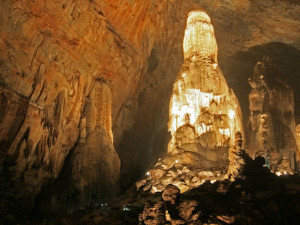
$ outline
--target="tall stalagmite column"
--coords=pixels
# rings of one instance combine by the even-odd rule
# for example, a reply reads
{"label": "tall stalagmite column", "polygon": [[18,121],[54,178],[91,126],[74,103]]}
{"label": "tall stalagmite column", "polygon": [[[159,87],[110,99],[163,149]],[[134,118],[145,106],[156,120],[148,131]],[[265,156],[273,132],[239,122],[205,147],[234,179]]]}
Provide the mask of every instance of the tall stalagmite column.
{"label": "tall stalagmite column", "polygon": [[111,91],[107,84],[100,81],[96,80],[94,85],[88,97],[81,121],[81,132],[79,144],[77,146],[74,150],[73,157],[71,161],[72,175],[72,181],[74,182],[74,186],[80,193],[80,201],[84,203],[114,196],[119,193],[120,160],[117,153],[114,148],[113,143],[113,139],[111,117]]}
{"label": "tall stalagmite column", "polygon": [[[228,87],[224,77],[218,65],[217,58],[217,46],[213,27],[211,24],[209,16],[203,11],[193,11],[189,15],[185,32],[183,47],[184,49],[184,61],[179,74],[173,86],[173,90],[170,102],[169,121],[169,130],[172,136],[168,147],[168,154],[163,160],[159,160],[155,166],[149,171],[148,171],[143,179],[136,183],[136,188],[145,191],[151,190],[152,193],[163,190],[170,183],[177,186],[183,192],[199,186],[207,180],[213,183],[218,179],[222,179],[227,171],[228,163],[228,152],[230,147],[234,146],[236,133],[243,135],[242,117],[240,107],[237,99],[232,90]],[[237,147],[242,148],[242,143]]]}
{"label": "tall stalagmite column", "polygon": [[[214,34],[214,30],[209,17],[205,12],[199,11],[194,11],[189,14],[183,45],[184,49],[184,63],[173,87],[173,92],[170,104],[169,129],[171,131],[172,139],[169,145],[169,153],[175,153],[185,151],[192,151],[200,154],[214,161],[225,160],[228,148],[234,144],[234,136],[235,132],[239,131],[243,133],[242,117],[238,101],[232,90],[228,87],[225,79],[218,65],[217,58],[217,44]],[[206,151],[210,149],[213,151]]]}

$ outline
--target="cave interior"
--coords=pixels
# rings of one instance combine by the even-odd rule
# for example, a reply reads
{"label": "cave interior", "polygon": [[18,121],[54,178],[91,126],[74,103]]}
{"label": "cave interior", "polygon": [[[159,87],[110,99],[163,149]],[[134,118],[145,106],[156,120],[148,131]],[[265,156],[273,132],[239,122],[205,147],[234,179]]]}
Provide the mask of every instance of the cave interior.
{"label": "cave interior", "polygon": [[138,1],[130,0],[63,0],[51,1],[1,0],[0,13],[0,224],[137,224],[141,225],[168,224],[250,224],[299,224],[300,199],[300,2],[296,0],[161,0]]}

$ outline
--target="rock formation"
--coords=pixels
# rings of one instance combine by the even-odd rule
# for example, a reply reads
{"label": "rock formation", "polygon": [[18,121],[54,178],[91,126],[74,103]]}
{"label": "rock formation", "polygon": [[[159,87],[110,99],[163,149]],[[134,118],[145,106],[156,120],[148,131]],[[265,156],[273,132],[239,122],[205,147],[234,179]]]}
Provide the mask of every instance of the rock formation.
{"label": "rock formation", "polygon": [[[272,42],[278,42],[299,49],[298,33],[300,4],[295,1],[278,0],[252,1],[233,0],[229,2],[217,0],[164,0],[134,1],[130,0],[50,1],[3,0],[0,5],[0,188],[1,216],[11,217],[6,211],[25,213],[32,207],[38,194],[59,177],[68,160],[77,158],[73,155],[86,149],[93,149],[92,144],[102,148],[98,152],[110,153],[92,162],[103,160],[110,166],[113,160],[119,168],[119,163],[114,148],[122,161],[121,172],[124,189],[133,184],[139,176],[163,154],[166,149],[168,133],[167,122],[169,118],[169,102],[172,91],[172,86],[183,62],[182,45],[187,16],[190,11],[201,9],[206,10],[213,20],[220,46],[219,63],[230,60],[229,67],[236,67],[236,61],[231,57],[242,50],[246,50],[254,46]],[[89,135],[88,130],[88,116],[84,115],[89,94],[93,88],[95,80],[108,87],[111,93],[111,116],[101,128]],[[182,160],[189,154],[188,160],[195,160],[211,166],[215,162],[205,160],[218,157],[227,160],[227,153],[224,149],[223,154],[216,154],[212,151],[208,151],[203,158],[193,156],[194,152],[182,154]],[[110,170],[109,174],[115,178],[106,182],[114,183],[118,176],[116,170]],[[106,134],[100,137],[103,145],[94,142],[95,133]],[[194,131],[190,125],[185,128],[192,135],[205,127]],[[210,54],[215,50],[215,44],[204,50]],[[227,145],[218,133],[218,143]],[[200,146],[205,146],[211,142],[203,139]],[[178,132],[178,140],[186,137]],[[202,36],[209,39],[212,33]],[[79,181],[81,175],[73,174]],[[214,67],[217,63],[213,62],[208,67]],[[193,38],[186,42],[193,43]],[[79,184],[80,189],[86,186]],[[194,119],[187,117],[187,121]],[[221,126],[226,129],[227,124]],[[221,117],[219,121],[226,119]]]}
{"label": "rock formation", "polygon": [[[32,209],[36,197],[42,189],[53,183],[61,173],[67,157],[77,159],[73,154],[80,153],[83,158],[79,158],[78,168],[74,165],[72,177],[77,179],[76,185],[82,192],[87,187],[89,193],[101,184],[97,198],[109,190],[109,195],[117,193],[120,170],[120,161],[115,150],[116,145],[124,163],[136,166],[137,162],[131,157],[124,157],[125,154],[132,154],[121,144],[124,132],[132,127],[137,117],[140,93],[151,83],[161,83],[144,95],[148,98],[153,98],[153,92],[160,94],[166,92],[165,85],[171,79],[170,88],[173,80],[167,76],[161,79],[161,69],[165,63],[158,63],[157,58],[164,54],[174,54],[180,57],[164,58],[181,62],[180,49],[175,46],[181,42],[182,36],[164,32],[166,25],[175,24],[172,14],[181,17],[179,8],[174,4],[167,8],[168,0],[156,4],[152,1],[145,2],[111,1],[60,1],[56,2],[42,1],[23,1],[5,1],[0,4],[0,105],[1,109],[0,120],[0,166],[1,218],[7,211],[23,213],[21,209]],[[99,94],[89,103],[89,98],[93,96],[96,89],[100,89],[102,84],[106,95]],[[167,46],[171,37],[175,40],[171,47]],[[87,115],[89,106],[93,108],[92,115]],[[157,49],[164,48],[163,53],[154,51],[155,45]],[[131,171],[131,167],[124,166],[123,171]],[[95,129],[90,134],[91,120]],[[134,149],[136,156],[144,152]],[[174,30],[175,34],[181,27],[177,26]],[[156,102],[150,112],[156,110]],[[177,73],[176,67],[169,67]],[[135,171],[128,177],[135,177]],[[92,195],[84,194],[88,199]],[[150,73],[155,75],[146,78]],[[149,132],[156,129],[155,125]],[[157,104],[165,105],[163,101]],[[168,94],[163,95],[168,99]],[[148,136],[144,135],[148,142]]]}
{"label": "rock formation", "polygon": [[[281,163],[281,161],[288,161],[289,166],[292,170],[296,170],[296,157],[298,150],[297,150],[295,126],[294,113],[294,101],[293,92],[287,83],[281,72],[273,60],[268,57],[264,57],[262,62],[258,62],[255,66],[253,76],[248,80],[252,88],[249,98],[250,117],[251,135],[249,147],[249,154],[253,157],[262,156],[267,160],[267,164],[271,170],[276,171]],[[280,171],[284,173],[288,171]]]}
{"label": "rock formation", "polygon": [[189,224],[193,225],[200,224],[199,218],[202,214],[198,208],[199,202],[192,200],[186,200],[180,201],[180,190],[176,186],[169,184],[165,189],[162,194],[162,199],[155,203],[150,202],[146,203],[143,212],[139,217],[140,225],[169,224],[179,225],[180,224]]}
{"label": "rock formation", "polygon": [[229,160],[229,165],[227,175],[227,177],[231,179],[231,180],[235,180],[237,178],[244,178],[243,171],[246,163],[244,157],[243,157],[246,153],[244,152],[246,151],[242,149],[243,139],[242,141],[242,136],[240,132],[236,132],[235,135],[235,146],[231,147],[229,150],[228,158]]}
{"label": "rock formation", "polygon": [[149,190],[152,186],[152,192],[161,191],[169,183],[176,184],[182,192],[201,184],[207,179],[213,182],[223,173],[224,169],[228,164],[227,160],[229,147],[234,145],[235,139],[234,134],[238,131],[243,132],[242,117],[238,101],[233,92],[228,86],[218,65],[217,58],[217,46],[213,28],[211,24],[209,16],[203,11],[194,11],[189,14],[183,45],[184,51],[184,63],[173,87],[173,93],[170,101],[169,124],[169,129],[172,137],[168,147],[168,154],[165,159],[157,163],[145,179],[137,183],[137,189]]}
{"label": "rock formation", "polygon": [[86,100],[86,104],[81,118],[80,131],[81,133],[79,143],[75,148],[73,154],[74,158],[71,159],[71,167],[72,172],[70,175],[73,183],[79,194],[80,202],[83,203],[88,203],[92,201],[98,201],[115,195],[119,192],[120,160],[114,148],[113,143],[111,116],[111,92],[108,86],[104,83],[100,81],[96,81],[94,84],[92,89]]}
{"label": "rock formation", "polygon": [[234,145],[234,135],[237,130],[243,132],[242,117],[238,101],[233,92],[227,85],[217,62],[217,45],[210,19],[206,13],[200,11],[190,12],[187,22],[187,26],[184,39],[184,63],[173,87],[173,92],[170,103],[169,127],[172,137],[168,151],[171,154],[177,154],[183,152],[192,152],[200,155],[210,160],[219,162],[226,161],[227,151],[229,146]]}
{"label": "rock formation", "polygon": [[142,213],[139,218],[141,224],[221,224],[258,224],[274,224],[281,223],[285,224],[287,222],[297,224],[299,211],[299,190],[299,182],[298,175],[279,177],[270,172],[268,168],[264,166],[265,162],[264,157],[258,157],[254,160],[249,158],[249,163],[245,168],[245,179],[237,179],[231,183],[228,180],[218,181],[214,183],[206,182],[201,186],[181,195],[179,189],[172,185],[167,185],[163,191],[161,200],[157,200],[158,195],[153,196],[154,202],[147,202]]}
{"label": "rock formation", "polygon": [[170,184],[176,185],[181,191],[181,192],[185,192],[194,188],[202,184],[206,181],[213,183],[217,180],[224,179],[227,171],[227,167],[225,165],[221,165],[216,162],[211,161],[194,153],[187,152],[182,154],[173,156],[174,155],[169,154],[162,160],[160,160],[136,183],[136,188],[141,191],[154,193],[157,192],[162,192],[167,185]]}
{"label": "rock formation", "polygon": [[[300,157],[300,125],[299,123],[296,127],[296,139],[298,150],[296,157],[297,161],[299,161]],[[300,166],[298,162],[297,163],[297,168],[299,171],[299,166]]]}

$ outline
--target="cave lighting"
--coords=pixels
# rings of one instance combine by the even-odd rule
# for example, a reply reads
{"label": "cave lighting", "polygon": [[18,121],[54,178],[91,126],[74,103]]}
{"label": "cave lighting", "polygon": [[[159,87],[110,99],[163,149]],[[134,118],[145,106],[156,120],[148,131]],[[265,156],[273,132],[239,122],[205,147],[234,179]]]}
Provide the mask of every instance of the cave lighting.
{"label": "cave lighting", "polygon": [[219,131],[222,135],[229,136],[230,136],[230,132],[229,128],[225,129],[219,129]]}
{"label": "cave lighting", "polygon": [[123,211],[130,211],[130,209],[125,205],[123,205]]}
{"label": "cave lighting", "polygon": [[230,109],[228,113],[228,115],[230,119],[234,119],[235,117],[235,112],[234,111]]}
{"label": "cave lighting", "polygon": [[[202,92],[201,90],[193,89],[189,89],[187,88],[183,90],[183,87],[179,94],[184,97],[180,98],[172,98],[170,114],[171,121],[171,126],[170,128],[171,134],[175,133],[178,128],[188,123],[195,126],[197,121],[197,119],[203,110],[210,107],[212,102],[220,105],[221,99],[225,97],[221,95],[214,95],[211,93]],[[210,131],[209,127],[202,123],[200,128],[198,129],[199,135]],[[229,110],[228,115],[231,119],[234,119],[236,113],[232,110]]]}
{"label": "cave lighting", "polygon": [[276,172],[277,177],[278,176],[281,176],[283,174],[280,172]]}

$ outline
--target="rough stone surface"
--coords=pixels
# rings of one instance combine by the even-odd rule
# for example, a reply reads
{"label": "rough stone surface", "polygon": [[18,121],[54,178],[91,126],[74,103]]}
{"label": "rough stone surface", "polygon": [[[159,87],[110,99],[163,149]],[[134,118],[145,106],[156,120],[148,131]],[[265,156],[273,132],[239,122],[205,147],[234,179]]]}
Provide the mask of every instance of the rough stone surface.
{"label": "rough stone surface", "polygon": [[[212,173],[211,182],[215,182],[215,178],[221,175],[220,173],[214,173],[216,168],[223,169],[228,163],[227,159],[229,146],[232,146],[235,140],[234,134],[238,131],[243,134],[242,116],[238,101],[233,92],[227,85],[226,81],[218,65],[217,58],[217,44],[215,39],[213,26],[211,24],[209,16],[204,11],[194,11],[189,14],[183,43],[184,51],[184,62],[180,72],[173,86],[173,91],[170,102],[169,123],[169,128],[172,137],[168,147],[168,154],[163,161],[157,163],[153,169],[148,172],[149,181],[143,190],[147,192],[152,184],[152,192],[160,191],[162,187],[171,182],[179,187],[181,191],[186,191],[204,182],[205,178],[196,174],[204,168]],[[239,150],[242,144],[237,140]],[[140,188],[140,181],[136,186]]]}
{"label": "rough stone surface", "polygon": [[120,160],[114,148],[113,143],[111,116],[111,93],[109,88],[106,84],[96,81],[86,101],[87,101],[82,116],[80,129],[81,133],[79,143],[75,148],[73,153],[74,157],[70,162],[71,163],[72,173],[66,176],[72,178],[76,188],[80,193],[80,201],[83,202],[97,201],[119,193]]}
{"label": "rough stone surface", "polygon": [[168,184],[162,194],[162,199],[166,202],[171,203],[169,204],[175,205],[179,199],[180,193],[180,189],[174,185],[170,184],[169,185]]}
{"label": "rough stone surface", "polygon": [[176,225],[183,224],[187,224],[187,223],[192,225],[201,224],[199,220],[201,213],[198,208],[198,202],[193,200],[186,200],[180,201],[180,192],[179,188],[171,184],[166,186],[166,187],[162,194],[162,200],[155,203],[147,202],[144,207],[142,214],[140,214],[139,218],[140,224],[150,225],[159,224],[172,224]]}
{"label": "rough stone surface", "polygon": [[[238,101],[232,89],[228,88],[226,81],[218,65],[217,56],[217,44],[214,34],[214,30],[209,17],[204,11],[193,11],[189,15],[185,32],[183,47],[184,47],[184,61],[179,74],[174,84],[170,104],[169,128],[172,138],[169,144],[168,153],[182,150],[195,152],[199,154],[205,149],[215,149],[234,145],[234,135],[236,131],[244,132],[243,128],[241,112]],[[217,154],[212,161],[221,161]],[[194,144],[193,148],[189,147]]]}
{"label": "rough stone surface", "polygon": [[208,160],[204,157],[198,154],[189,152],[184,152],[179,154],[170,154],[162,160],[159,160],[152,169],[145,174],[135,185],[136,189],[140,191],[154,193],[158,192],[162,192],[167,185],[172,184],[176,185],[180,190],[181,192],[185,192],[197,187],[204,183],[206,181],[210,181],[212,184],[218,180],[224,180],[226,174],[228,165],[225,163],[223,164]]}
{"label": "rough stone surface", "polygon": [[[174,50],[178,56],[167,60],[181,60],[180,56],[181,48],[176,47],[183,37],[174,35],[181,26],[172,27],[179,18],[175,19],[173,15],[181,16],[179,7],[166,1],[159,3],[152,1],[135,3],[128,1],[59,1],[51,2],[3,1],[0,8],[1,12],[0,26],[1,72],[1,119],[0,127],[1,153],[0,157],[1,171],[1,190],[5,190],[7,203],[22,198],[26,208],[31,208],[35,197],[43,187],[57,178],[62,170],[66,158],[72,149],[71,154],[81,153],[89,163],[73,157],[73,175],[77,180],[76,186],[83,190],[85,186],[105,186],[100,190],[109,190],[116,193],[120,172],[120,163],[115,151],[115,145],[124,165],[122,174],[132,179],[141,168],[131,171],[140,161],[141,154],[130,151],[122,143],[124,130],[129,130],[134,126],[139,108],[143,119],[147,114],[143,98],[152,99],[162,95],[168,99],[165,88],[165,82],[172,86],[172,79],[165,76],[171,72],[163,69],[164,62],[158,62],[162,54],[171,54]],[[96,99],[94,104],[97,104],[95,115],[85,115],[89,96],[98,81],[111,91],[110,104],[105,103],[106,99]],[[92,118],[96,118],[98,128],[88,130]],[[78,178],[90,170],[94,171],[86,181]],[[163,128],[151,127],[148,132],[158,129],[153,135],[158,135]],[[160,69],[152,79],[148,77],[158,68]],[[165,33],[166,23],[172,32]],[[160,123],[160,116],[155,115],[156,123]],[[141,133],[149,143],[149,135]],[[151,116],[156,105],[148,111]],[[154,83],[149,92],[148,83]],[[135,142],[135,137],[125,144]],[[144,124],[136,123],[144,128]],[[138,151],[146,147],[142,145]],[[101,135],[100,140],[96,135]],[[157,103],[162,106],[163,102]],[[102,179],[104,173],[106,178]]]}
{"label": "rough stone surface", "polygon": [[276,153],[278,153],[279,159],[279,163],[283,158],[287,159],[291,169],[296,170],[296,157],[298,153],[298,150],[296,142],[296,137],[294,113],[294,98],[292,89],[288,85],[281,72],[274,62],[269,57],[265,57],[262,62],[258,62],[254,69],[253,75],[249,80],[252,90],[249,96],[250,122],[252,136],[251,134],[249,149],[249,154],[253,157],[260,156],[265,157],[267,161],[271,161],[273,162],[269,165],[272,170],[276,171],[279,164],[273,164],[275,159],[270,159],[272,156],[277,158]]}
{"label": "rough stone surface", "polygon": [[[84,129],[86,122],[83,116],[87,98],[96,79],[108,85],[112,95],[111,118],[114,148],[117,152],[121,161],[122,187],[126,188],[136,180],[159,156],[167,147],[167,125],[169,109],[168,105],[172,91],[172,87],[183,61],[182,46],[188,13],[193,10],[205,9],[212,20],[219,46],[219,61],[225,76],[239,98],[247,99],[247,78],[261,53],[255,53],[251,60],[247,57],[241,57],[241,51],[247,52],[259,45],[265,52],[275,52],[283,62],[290,82],[295,92],[296,119],[299,124],[299,96],[297,75],[300,44],[299,40],[300,8],[299,2],[282,0],[250,1],[191,0],[135,1],[130,0],[56,1],[16,1],[2,0],[0,6],[0,129],[0,176],[1,198],[5,206],[2,211],[4,215],[11,204],[12,209],[21,212],[31,208],[35,197],[43,187],[57,178],[61,172],[66,158],[74,147],[78,143],[88,136]],[[110,142],[111,157],[107,163],[117,159]],[[248,111],[248,103],[242,100],[243,111]],[[20,211],[13,206],[24,204]],[[272,42],[279,42],[279,47]],[[108,139],[112,139],[109,131]],[[206,139],[201,143],[206,144]]]}
{"label": "rough stone surface", "polygon": [[[228,180],[218,181],[213,184],[207,182],[200,186],[184,194],[178,195],[178,190],[172,185],[168,185],[162,193],[162,197],[166,193],[170,193],[171,196],[176,196],[177,201],[165,202],[163,197],[161,201],[149,202],[145,205],[143,212],[140,215],[140,224],[258,224],[271,224],[284,223],[287,221],[291,224],[297,224],[299,208],[299,176],[284,175],[286,177],[278,177],[271,173],[267,168],[263,166],[265,160],[261,161],[259,157],[255,160],[248,158],[244,168],[244,179],[238,179],[233,182]],[[154,217],[152,212],[160,212],[161,217]],[[151,221],[151,223],[146,222]]]}
{"label": "rough stone surface", "polygon": [[227,177],[231,179],[231,180],[235,180],[237,178],[244,178],[244,173],[243,175],[245,165],[246,163],[244,157],[243,157],[246,153],[244,149],[242,149],[243,139],[242,141],[242,136],[240,132],[236,132],[235,135],[235,146],[231,147],[228,154],[229,164],[228,168]]}

